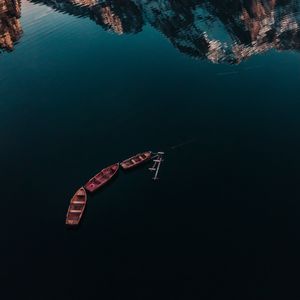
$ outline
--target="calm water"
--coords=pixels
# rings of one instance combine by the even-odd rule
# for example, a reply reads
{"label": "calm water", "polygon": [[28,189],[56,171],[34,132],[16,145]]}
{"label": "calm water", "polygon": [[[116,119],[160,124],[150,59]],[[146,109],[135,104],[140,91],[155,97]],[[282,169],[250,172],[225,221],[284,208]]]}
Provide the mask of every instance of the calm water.
{"label": "calm water", "polygon": [[[0,266],[2,299],[218,299],[272,299],[280,295],[281,299],[299,299],[300,205],[300,1],[294,0],[205,0],[170,1],[130,0],[40,0],[29,1],[0,0],[0,162],[2,229]],[[167,151],[158,184],[153,182],[146,167],[127,174],[121,173],[112,185],[90,198],[84,220],[79,230],[72,231],[65,229],[64,222],[69,200],[78,187],[103,167],[147,149]]]}

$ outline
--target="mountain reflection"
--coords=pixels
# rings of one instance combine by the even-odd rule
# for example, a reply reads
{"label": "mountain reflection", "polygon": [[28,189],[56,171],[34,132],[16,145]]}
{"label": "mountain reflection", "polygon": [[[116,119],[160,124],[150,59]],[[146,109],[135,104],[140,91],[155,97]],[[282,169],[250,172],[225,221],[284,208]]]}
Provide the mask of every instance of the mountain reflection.
{"label": "mountain reflection", "polygon": [[9,51],[13,50],[14,44],[17,40],[18,41],[22,33],[22,29],[19,20],[21,12],[20,5],[20,0],[0,0],[0,50],[3,49]]}
{"label": "mountain reflection", "polygon": [[[68,13],[72,15],[88,17],[105,29],[118,34],[139,33],[145,24],[149,24],[158,30],[181,52],[195,58],[206,59],[215,63],[225,62],[235,64],[240,62],[257,53],[262,53],[271,49],[299,51],[300,47],[300,0],[176,0],[171,1],[167,0],[67,0],[30,0],[35,3],[42,3],[64,13]],[[21,35],[16,33],[21,31],[17,19],[19,15],[19,2],[8,0],[0,0],[0,2],[11,8],[12,13],[5,12],[4,5],[0,7],[0,47],[7,49],[12,49],[12,42]],[[14,3],[8,6],[7,3]]]}

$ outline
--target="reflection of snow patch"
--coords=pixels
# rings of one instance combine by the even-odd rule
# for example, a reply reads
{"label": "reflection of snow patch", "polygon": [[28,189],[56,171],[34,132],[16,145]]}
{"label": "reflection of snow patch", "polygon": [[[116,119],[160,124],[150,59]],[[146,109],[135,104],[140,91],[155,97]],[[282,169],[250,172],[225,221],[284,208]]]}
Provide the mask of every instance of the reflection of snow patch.
{"label": "reflection of snow patch", "polygon": [[297,30],[299,27],[297,23],[294,18],[292,18],[288,16],[287,16],[283,18],[280,23],[280,29],[279,31],[280,33],[291,30]]}
{"label": "reflection of snow patch", "polygon": [[222,48],[222,43],[219,41],[215,40],[211,40],[210,42],[209,40],[209,50],[207,56],[208,59],[214,63],[218,63],[220,61],[224,58],[224,52],[225,52]]}

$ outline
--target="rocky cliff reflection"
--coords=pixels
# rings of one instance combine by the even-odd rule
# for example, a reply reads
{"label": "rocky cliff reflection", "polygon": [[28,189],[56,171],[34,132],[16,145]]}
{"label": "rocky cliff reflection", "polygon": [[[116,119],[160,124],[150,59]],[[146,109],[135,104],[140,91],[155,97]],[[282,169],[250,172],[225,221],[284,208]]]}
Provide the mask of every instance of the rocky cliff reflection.
{"label": "rocky cliff reflection", "polygon": [[18,41],[22,33],[22,29],[19,20],[21,11],[20,8],[20,0],[0,0],[0,50],[3,49],[9,51],[13,50],[14,44],[17,40]]}
{"label": "rocky cliff reflection", "polygon": [[[255,54],[264,52],[271,49],[300,51],[300,0],[187,0],[183,1],[179,0],[151,0],[34,0],[30,1],[37,3],[43,3],[59,11],[74,15],[88,17],[107,30],[111,30],[117,34],[134,33],[141,31],[144,25],[148,23],[159,31],[181,52],[196,58],[207,59],[215,63],[238,63]],[[0,0],[6,2],[13,0]]]}

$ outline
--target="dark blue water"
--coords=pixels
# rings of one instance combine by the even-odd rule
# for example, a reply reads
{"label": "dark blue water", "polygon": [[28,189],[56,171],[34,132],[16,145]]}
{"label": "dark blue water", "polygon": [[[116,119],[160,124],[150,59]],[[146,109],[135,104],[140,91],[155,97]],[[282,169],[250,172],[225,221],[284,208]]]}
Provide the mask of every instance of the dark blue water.
{"label": "dark blue water", "polygon": [[[300,2],[295,0],[236,1],[152,1],[148,0],[112,1],[26,1],[0,0],[0,132],[1,225],[1,299],[273,299],[299,299],[300,203],[300,117]],[[113,183],[89,199],[83,222],[78,230],[66,230],[64,223],[69,201],[76,190],[98,171],[110,164],[147,149],[166,151],[159,182],[153,182],[147,166],[126,174],[121,172]]]}

